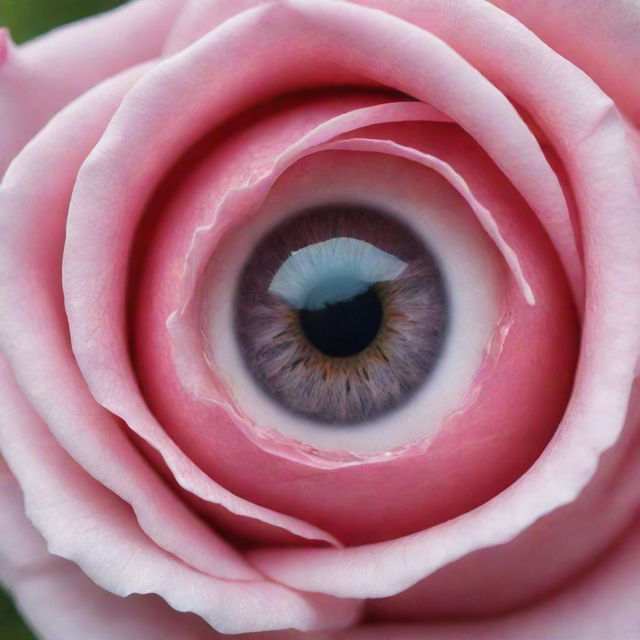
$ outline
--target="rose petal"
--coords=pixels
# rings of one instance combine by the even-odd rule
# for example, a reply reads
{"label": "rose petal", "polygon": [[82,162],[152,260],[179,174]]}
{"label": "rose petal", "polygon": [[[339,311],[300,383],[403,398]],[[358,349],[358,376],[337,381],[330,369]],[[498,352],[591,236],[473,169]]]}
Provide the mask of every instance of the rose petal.
{"label": "rose petal", "polygon": [[[530,283],[524,273],[521,261],[517,253],[505,238],[497,222],[494,214],[480,202],[467,183],[463,176],[452,166],[440,158],[416,149],[414,144],[401,145],[393,139],[387,140],[373,140],[364,136],[351,135],[341,137],[341,139],[324,145],[319,149],[339,149],[359,151],[369,151],[377,153],[385,153],[402,157],[429,167],[446,177],[467,202],[476,215],[486,233],[495,243],[510,271],[522,296],[529,305],[534,306],[536,302],[536,297]],[[420,136],[414,135],[418,140]]]}
{"label": "rose petal", "polygon": [[636,178],[636,182],[640,191],[640,129],[627,122],[626,127],[627,135],[629,139],[631,147]]}
{"label": "rose petal", "polygon": [[518,0],[489,0],[494,4],[508,12],[537,34],[541,39],[590,75],[614,100],[619,107],[640,125],[640,76],[637,72],[640,61],[640,5],[635,1],[605,2],[598,0],[584,0],[579,3],[568,0],[531,0],[525,3]]}
{"label": "rose petal", "polygon": [[[578,260],[572,236],[566,246],[568,213],[557,178],[549,168],[535,140],[508,101],[450,49],[424,32],[414,29],[414,35],[439,64],[424,65],[420,87],[411,87],[394,70],[412,62],[401,59],[392,69],[387,62],[376,66],[369,81],[364,79],[363,60],[377,54],[363,50],[360,60],[340,46],[331,48],[332,62],[320,40],[298,15],[280,4],[260,6],[226,21],[219,28],[184,51],[159,65],[131,92],[102,139],[81,170],[71,206],[64,275],[74,351],[94,396],[108,409],[121,417],[138,433],[157,442],[164,436],[140,399],[129,360],[124,332],[125,265],[136,224],[152,191],[175,157],[206,131],[238,111],[276,93],[295,88],[327,84],[387,82],[395,88],[409,90],[426,99],[433,97],[485,140],[507,172],[550,219],[566,240],[559,240],[567,260]],[[183,486],[196,487],[192,469],[182,464],[177,452],[165,446],[164,459]],[[284,32],[298,49],[298,55],[281,57],[265,68],[264,59],[275,52]],[[455,86],[444,85],[438,72],[431,78],[427,75],[444,66],[460,74]],[[401,42],[406,24],[396,20],[395,27],[403,33],[390,32],[383,37]],[[230,69],[222,61],[242,55],[243,67]],[[213,94],[207,88],[212,81],[220,89]],[[87,281],[101,283],[93,289],[85,285]],[[351,65],[356,73],[343,71]],[[92,241],[99,232],[100,242]],[[101,199],[96,194],[110,194]]]}
{"label": "rose petal", "polygon": [[[168,323],[173,349],[167,338],[163,320],[182,297],[186,305],[201,271],[230,227],[249,224],[241,215],[254,210],[282,171],[324,142],[352,128],[387,120],[416,120],[434,117],[425,106],[415,102],[380,105],[358,109],[330,119],[289,145],[285,136],[268,135],[269,127],[298,130],[280,119],[253,125],[267,137],[244,131],[226,146],[220,145],[192,170],[170,198],[160,194],[157,204],[166,203],[168,215],[153,238],[152,264],[148,264],[137,295],[157,291],[154,306],[137,310],[137,363],[146,397],[178,442],[200,466],[236,492],[257,502],[321,524],[349,544],[393,537],[439,522],[478,505],[519,476],[537,457],[560,418],[572,368],[570,353],[576,343],[559,336],[575,334],[568,292],[562,288],[553,254],[526,206],[483,152],[456,127],[425,122],[364,128],[359,135],[375,135],[386,141],[399,138],[407,145],[416,145],[458,167],[468,184],[461,189],[481,192],[483,201],[498,211],[499,228],[506,228],[517,254],[524,254],[527,273],[534,278],[538,308],[513,310],[519,321],[511,328],[499,374],[485,393],[515,399],[512,404],[478,401],[479,411],[464,412],[451,434],[432,443],[427,453],[357,468],[331,469],[331,465],[253,433],[254,425],[246,425],[251,440],[268,451],[277,450],[281,457],[265,455],[235,431],[236,414],[219,406],[229,400],[218,376],[212,374],[203,357],[199,294],[194,294],[193,303],[173,314]],[[555,379],[555,405],[547,388],[547,374],[523,376],[517,353],[524,343],[536,350],[539,359],[567,357],[554,367],[569,374],[563,385],[560,375]],[[331,182],[338,178],[332,169],[346,160],[328,157],[314,165]],[[535,389],[545,396],[545,411],[536,418],[525,409]],[[354,158],[356,175],[367,176],[365,160]],[[176,275],[189,248],[189,260],[182,282]],[[175,380],[172,357],[184,387],[193,397],[188,397]],[[379,183],[397,180],[394,175],[380,175],[384,169],[376,169]],[[237,172],[239,186],[222,195]],[[246,158],[256,158],[257,168],[252,174]],[[197,225],[201,225],[190,247],[187,239]],[[508,380],[509,394],[499,387],[499,380]],[[299,113],[288,114],[292,124],[300,121]],[[223,447],[206,446],[209,440],[224,443]],[[155,219],[161,214],[156,207],[150,207]],[[456,459],[456,471],[451,473],[451,458]],[[547,269],[534,268],[541,261]],[[522,294],[515,294],[524,307]],[[223,257],[219,263],[228,271]],[[220,175],[215,167],[226,168]]]}
{"label": "rose petal", "polygon": [[177,612],[158,597],[133,595],[126,598],[116,596],[98,587],[73,563],[51,554],[47,551],[45,542],[25,515],[23,497],[19,487],[4,463],[0,459],[0,581],[10,589],[18,607],[41,640],[87,640],[111,640],[116,637],[120,640],[157,640],[159,635],[184,640],[212,640],[221,637],[199,618]]}
{"label": "rose petal", "polygon": [[188,0],[167,38],[164,50],[165,54],[173,54],[183,49],[201,37],[206,35],[225,21],[239,13],[264,3],[269,0]]}
{"label": "rose petal", "polygon": [[[0,446],[6,461],[23,491],[27,516],[46,540],[51,553],[73,561],[99,586],[117,595],[157,593],[177,611],[196,613],[222,634],[292,628],[303,630],[345,625],[353,622],[358,611],[358,603],[319,595],[303,594],[255,576],[251,579],[237,580],[218,579],[192,568],[154,544],[143,534],[129,506],[87,474],[57,444],[47,427],[12,382],[8,368],[0,361]],[[181,533],[182,523],[170,522]]]}
{"label": "rose petal", "polygon": [[[410,74],[405,78],[397,72],[406,62],[391,70],[388,60],[382,60],[374,46],[368,55],[363,55],[359,45],[349,56],[349,63],[345,66],[383,83],[430,102],[459,122],[480,141],[497,163],[521,190],[524,197],[538,214],[550,234],[567,272],[577,299],[581,301],[583,288],[580,260],[572,234],[566,204],[560,195],[556,179],[549,174],[547,167],[540,163],[522,129],[522,123],[498,114],[504,107],[499,98],[479,82],[477,74],[467,86],[475,88],[476,94],[458,95],[457,102],[450,103],[451,96],[436,89],[443,77],[455,78],[458,83],[472,70],[464,67],[453,70],[455,63],[446,56],[442,50],[430,54],[438,56],[439,63],[423,70],[421,75],[425,78],[427,73],[436,72],[438,80],[430,83],[429,91],[437,91],[439,97],[419,95]],[[411,0],[349,0],[355,3],[380,8],[403,17],[411,23],[415,22],[439,36],[441,32],[449,36],[450,29],[466,45],[464,50],[454,38],[456,49],[468,54],[464,31],[458,28],[459,20],[448,3],[443,0],[430,0],[419,11]],[[208,21],[227,20],[235,13],[264,5],[264,0],[245,0],[238,4],[228,1],[192,0],[181,16],[181,28],[172,51],[176,50],[203,35],[203,25]],[[493,80],[500,80],[504,61],[502,56],[490,57],[486,60],[475,55],[468,58]],[[478,22],[480,29],[485,36],[482,22],[476,14],[484,8],[492,9],[494,13],[500,13],[481,0],[465,0],[455,11],[463,10],[463,19]],[[488,105],[490,101],[496,120],[482,124],[484,131],[478,129],[481,118],[468,119],[465,104]],[[520,141],[521,148],[517,155],[501,145],[505,138]],[[321,48],[334,47],[333,55],[339,55],[340,47],[320,43],[316,34],[315,41]],[[293,2],[286,3],[303,13],[303,3]],[[320,12],[319,8],[310,4],[304,8],[308,12]],[[406,44],[401,35],[396,46],[404,48]],[[518,166],[518,161],[530,164],[526,170]],[[438,43],[431,40],[431,48],[438,49]],[[340,42],[351,43],[351,39],[345,36]],[[493,31],[487,30],[489,37],[493,36]],[[327,62],[329,56],[323,56],[323,62]],[[494,131],[493,127],[501,127],[501,131]],[[505,128],[509,122],[509,133]],[[371,63],[377,58],[378,64]]]}
{"label": "rose petal", "polygon": [[[629,229],[638,227],[638,196],[631,173],[628,151],[621,125],[608,101],[600,98],[579,71],[560,60],[554,72],[568,76],[562,82],[596,97],[593,101],[581,100],[577,110],[573,91],[554,92],[535,106],[546,122],[563,117],[556,129],[551,128],[574,181],[583,217],[589,293],[585,320],[584,357],[579,370],[576,392],[557,436],[538,464],[513,487],[475,513],[423,533],[422,544],[409,553],[409,538],[382,545],[342,550],[330,555],[317,550],[270,552],[255,555],[264,571],[300,588],[363,595],[382,595],[402,590],[424,570],[429,572],[474,549],[508,541],[544,514],[575,498],[596,470],[599,453],[614,444],[623,426],[639,344],[635,327],[640,297],[637,279],[630,277],[640,266],[638,245],[629,241]],[[343,58],[348,66],[366,69],[378,51],[384,51],[384,61],[377,57],[376,74],[382,64],[390,69],[411,69],[413,78],[421,61],[418,32],[383,13],[360,9],[343,2],[289,2],[311,22],[316,38],[324,39],[325,50],[333,52],[357,42],[357,51],[349,51],[357,60]],[[527,57],[528,65],[541,64],[536,75],[530,67],[528,77],[546,78],[549,62],[543,57]],[[447,3],[449,20],[460,31],[455,8]],[[416,40],[415,50],[407,46],[408,33]],[[495,141],[486,141],[479,135],[484,147],[491,149]],[[451,72],[447,87],[461,75]],[[516,42],[537,46],[524,36]],[[464,545],[454,552],[454,538]],[[383,561],[388,550],[390,562]],[[504,132],[495,136],[504,141]],[[514,35],[504,30],[505,38]]]}
{"label": "rose petal", "polygon": [[[43,640],[55,640],[62,637],[66,640],[110,640],[115,636],[122,640],[156,640],[158,633],[186,640],[212,640],[219,636],[196,618],[173,611],[161,601],[150,596],[117,597],[97,587],[75,565],[47,553],[42,539],[24,515],[22,496],[17,485],[4,465],[0,461],[0,580],[12,588],[19,607]],[[371,624],[331,634],[332,640],[473,640],[537,640],[543,637],[547,640],[600,640],[604,637],[630,638],[640,634],[640,621],[637,614],[637,603],[640,598],[637,576],[640,565],[640,524],[628,532],[595,567],[566,589],[540,604],[501,619],[453,623],[411,624]],[[321,640],[316,634],[299,635],[277,632],[254,637],[299,640]],[[248,640],[255,636],[235,636]]]}
{"label": "rose petal", "polygon": [[[143,70],[133,69],[98,86],[56,116],[49,124],[19,155],[8,171],[0,188],[2,244],[0,268],[3,309],[0,325],[0,343],[25,393],[34,403],[62,445],[87,470],[132,505],[144,529],[157,543],[200,570],[236,579],[256,576],[228,544],[206,528],[160,481],[121,430],[114,418],[97,405],[88,392],[75,363],[68,342],[60,279],[60,266],[68,202],[78,166],[97,140],[123,95],[138,78]],[[60,161],[59,148],[65,148],[65,163]],[[165,526],[171,520],[176,528]]]}
{"label": "rose petal", "polygon": [[[9,290],[4,299],[8,308],[17,313],[26,312],[30,319],[23,323],[13,318],[7,330],[18,332],[20,337],[6,337],[7,351],[15,354],[20,344],[29,338],[27,327],[39,316],[41,321],[55,311],[61,313],[62,294],[60,290],[59,267],[68,204],[78,168],[91,148],[99,138],[106,123],[128,89],[141,72],[133,70],[122,79],[104,85],[55,118],[41,137],[26,149],[8,173],[3,183],[6,234],[2,240],[12,245],[5,258],[9,261],[4,284]],[[57,374],[51,374],[68,391],[53,393],[51,397],[76,397],[84,409],[76,409],[75,415],[92,416],[103,429],[113,432],[115,426],[111,420],[106,420],[89,396],[84,398],[73,390],[79,383],[70,352],[63,355],[64,346],[57,355],[65,364],[48,362],[44,356],[66,334],[65,319],[58,317],[45,328],[57,337],[36,348],[36,341],[30,341],[28,350],[35,349],[39,360],[53,367]],[[234,504],[234,508],[249,517],[256,516],[294,531],[302,531],[306,537],[334,540],[313,527],[279,515],[240,500],[196,471],[209,498],[218,503]],[[211,541],[206,541],[207,535],[198,543],[178,538],[171,541],[172,546],[184,544],[180,557],[191,557],[198,548],[207,571],[223,572],[222,558],[229,554],[220,552],[211,566]],[[108,472],[103,461],[99,467],[112,477],[100,476],[110,487],[117,481],[129,495],[138,488],[140,507],[149,510],[148,494],[145,499],[142,485],[135,481],[128,482],[115,464]],[[24,300],[33,305],[48,305],[50,300],[28,287],[40,286],[24,277],[26,264],[31,264],[31,278],[38,272],[48,288],[47,294],[55,306],[36,312],[27,310]],[[77,454],[94,473],[101,446],[94,445]],[[119,434],[120,442],[112,441],[112,445],[124,456],[122,446],[133,455],[134,451],[123,434]],[[167,529],[163,523],[154,528],[160,538],[173,537],[174,529]],[[22,352],[21,367],[27,372],[32,365]],[[65,146],[65,163],[60,163],[58,148]],[[69,433],[74,422],[70,420],[59,427]],[[241,573],[247,570],[245,563],[237,564]],[[34,329],[40,337],[49,334],[39,329]],[[44,411],[48,414],[56,409],[49,405]],[[136,465],[132,461],[131,472],[135,474]],[[60,375],[66,370],[70,378]],[[51,328],[58,326],[58,333]]]}
{"label": "rose petal", "polygon": [[539,640],[598,640],[612,638],[623,640],[635,638],[640,634],[640,618],[637,605],[640,598],[640,582],[637,577],[640,570],[640,522],[636,521],[622,539],[618,540],[596,564],[563,590],[540,603],[518,612],[495,619],[418,625],[388,624],[370,625],[333,634],[332,640],[442,640]]}
{"label": "rose petal", "polygon": [[126,68],[160,55],[165,38],[186,0],[136,0],[112,11],[65,26],[18,47],[11,47],[7,31],[0,29],[0,111],[3,115],[3,131],[0,146],[0,177],[12,158],[48,119],[77,96],[104,79]]}

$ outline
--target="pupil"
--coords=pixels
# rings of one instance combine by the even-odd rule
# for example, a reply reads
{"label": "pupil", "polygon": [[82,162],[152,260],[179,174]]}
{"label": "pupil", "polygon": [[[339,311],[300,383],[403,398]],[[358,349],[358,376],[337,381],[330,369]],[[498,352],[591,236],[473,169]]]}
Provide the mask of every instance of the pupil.
{"label": "pupil", "polygon": [[[326,355],[333,357],[349,357],[361,352],[374,340],[381,326],[383,313],[382,304],[373,286],[369,286],[363,293],[321,306],[313,304],[311,309],[307,308],[301,309],[299,313],[300,321],[304,334],[314,347]],[[335,292],[323,283],[317,288],[324,290],[328,296]],[[351,287],[347,286],[346,289],[362,289],[361,283],[355,281]],[[308,298],[317,300],[320,294],[314,290]]]}

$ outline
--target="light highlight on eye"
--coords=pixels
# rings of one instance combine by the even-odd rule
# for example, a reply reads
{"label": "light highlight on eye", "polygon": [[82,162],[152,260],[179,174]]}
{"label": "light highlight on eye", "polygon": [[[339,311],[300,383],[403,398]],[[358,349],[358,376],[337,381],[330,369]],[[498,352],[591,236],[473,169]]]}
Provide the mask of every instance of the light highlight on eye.
{"label": "light highlight on eye", "polygon": [[269,292],[282,296],[292,307],[300,309],[317,310],[328,305],[353,298],[365,292],[374,282],[397,279],[407,267],[407,263],[369,243],[355,238],[340,237],[316,243],[293,252],[277,271],[269,287]]}

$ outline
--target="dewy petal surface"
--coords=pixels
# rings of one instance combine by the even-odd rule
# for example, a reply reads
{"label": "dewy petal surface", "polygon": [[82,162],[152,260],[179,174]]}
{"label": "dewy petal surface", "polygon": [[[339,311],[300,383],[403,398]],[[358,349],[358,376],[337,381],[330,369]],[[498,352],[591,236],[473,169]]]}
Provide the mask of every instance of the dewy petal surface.
{"label": "dewy petal surface", "polygon": [[11,46],[7,32],[0,29],[0,112],[2,116],[2,138],[0,142],[0,177],[12,158],[20,149],[54,114],[79,95],[101,81],[129,67],[160,56],[165,38],[186,0],[134,0],[115,10],[62,27],[18,47]]}

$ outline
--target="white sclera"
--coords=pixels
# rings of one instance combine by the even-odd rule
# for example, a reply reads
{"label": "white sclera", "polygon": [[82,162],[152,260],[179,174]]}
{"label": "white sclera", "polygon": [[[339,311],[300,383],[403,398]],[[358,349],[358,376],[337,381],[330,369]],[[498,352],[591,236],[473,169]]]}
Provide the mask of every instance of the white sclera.
{"label": "white sclera", "polygon": [[[345,451],[367,454],[386,452],[433,435],[447,417],[463,403],[486,356],[486,349],[500,321],[506,272],[501,255],[462,196],[437,172],[405,159],[383,154],[347,151],[322,151],[299,160],[278,179],[258,212],[247,219],[217,247],[209,267],[203,302],[203,327],[209,359],[229,389],[240,412],[261,429],[274,429],[287,438],[306,443],[321,451]],[[449,304],[447,335],[439,360],[422,387],[401,406],[375,419],[355,425],[323,425],[290,413],[257,385],[245,362],[235,339],[234,314],[235,290],[245,263],[260,240],[276,226],[295,213],[331,202],[365,204],[401,220],[423,239],[438,261],[443,276]]]}
{"label": "white sclera", "polygon": [[269,286],[269,292],[280,296],[294,308],[316,310],[333,303],[352,298],[366,291],[370,285],[377,282],[394,280],[400,276],[408,266],[405,262],[369,243],[355,238],[340,237],[312,244],[293,252],[278,269]]}

